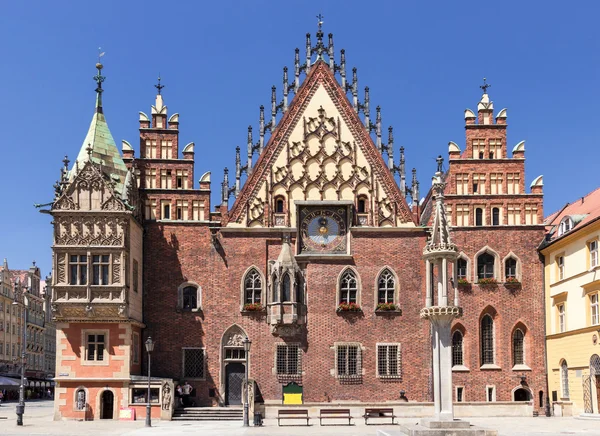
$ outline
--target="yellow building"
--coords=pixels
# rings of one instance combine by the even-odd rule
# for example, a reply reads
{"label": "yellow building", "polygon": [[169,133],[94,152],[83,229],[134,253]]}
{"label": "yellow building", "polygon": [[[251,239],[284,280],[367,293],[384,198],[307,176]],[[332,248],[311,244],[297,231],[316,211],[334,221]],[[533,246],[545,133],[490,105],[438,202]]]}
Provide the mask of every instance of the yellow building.
{"label": "yellow building", "polygon": [[546,219],[547,235],[539,250],[544,258],[546,314],[546,328],[548,379],[555,414],[600,414],[600,314],[599,301],[600,281],[600,260],[598,252],[600,236],[600,188],[571,204]]}

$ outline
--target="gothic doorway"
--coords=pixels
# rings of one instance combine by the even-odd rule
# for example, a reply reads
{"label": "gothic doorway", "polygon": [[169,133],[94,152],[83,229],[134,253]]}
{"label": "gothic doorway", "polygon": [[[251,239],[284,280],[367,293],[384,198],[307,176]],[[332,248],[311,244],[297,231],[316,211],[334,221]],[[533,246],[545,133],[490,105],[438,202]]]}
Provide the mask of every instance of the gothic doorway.
{"label": "gothic doorway", "polygon": [[101,396],[101,412],[100,419],[113,419],[114,395],[111,390],[105,390]]}
{"label": "gothic doorway", "polygon": [[515,390],[513,395],[514,399],[514,401],[530,401],[531,399],[531,395],[528,389],[520,388]]}
{"label": "gothic doorway", "polygon": [[226,401],[226,405],[233,406],[242,404],[242,389],[244,381],[245,372],[245,368],[244,364],[232,362],[226,365],[226,388],[225,393]]}
{"label": "gothic doorway", "polygon": [[242,388],[244,383],[245,373],[246,355],[243,344],[243,341],[247,336],[244,330],[239,325],[233,325],[225,331],[222,338],[221,351],[221,392],[224,392],[223,405],[229,406],[242,405]]}

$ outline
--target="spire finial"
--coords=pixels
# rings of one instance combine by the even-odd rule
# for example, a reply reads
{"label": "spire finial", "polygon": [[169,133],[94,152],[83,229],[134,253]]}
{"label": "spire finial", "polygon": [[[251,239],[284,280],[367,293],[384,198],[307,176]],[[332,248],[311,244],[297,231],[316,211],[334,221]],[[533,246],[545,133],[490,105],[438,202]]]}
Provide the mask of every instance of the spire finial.
{"label": "spire finial", "polygon": [[484,84],[479,86],[483,90],[484,94],[487,94],[487,89],[493,85],[491,85],[486,83],[486,79],[484,76],[483,80]]}
{"label": "spire finial", "polygon": [[88,156],[91,156],[92,150],[93,152],[93,148],[90,143],[89,145],[88,143],[88,147],[87,145],[86,149]]}
{"label": "spire finial", "polygon": [[318,19],[318,32],[322,32],[322,26],[324,22],[323,21],[324,16],[320,13],[315,17]]}
{"label": "spire finial", "polygon": [[153,86],[158,89],[158,95],[161,95],[161,90],[166,86],[162,85],[161,84],[161,79],[160,74],[159,72],[158,80],[158,84]]}
{"label": "spire finial", "polygon": [[68,170],[68,165],[70,162],[67,155],[65,155],[63,161],[62,161],[64,165],[64,171],[67,172]]}
{"label": "spire finial", "polygon": [[96,105],[96,113],[102,113],[102,97],[101,95],[103,91],[102,86],[102,82],[104,82],[105,78],[101,73],[103,68],[103,66],[100,60],[104,56],[105,52],[101,52],[101,48],[99,46],[98,50],[99,52],[98,57],[98,61],[96,65],[97,70],[97,74],[93,78],[97,84],[97,88],[95,90],[97,94]]}

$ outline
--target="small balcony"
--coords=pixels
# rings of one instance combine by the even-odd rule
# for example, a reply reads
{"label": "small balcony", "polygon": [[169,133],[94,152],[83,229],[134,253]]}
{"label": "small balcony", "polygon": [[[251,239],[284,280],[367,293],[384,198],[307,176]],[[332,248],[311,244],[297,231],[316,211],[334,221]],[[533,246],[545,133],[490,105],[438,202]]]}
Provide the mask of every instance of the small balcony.
{"label": "small balcony", "polygon": [[279,336],[288,336],[296,334],[300,331],[301,327],[306,324],[306,308],[304,304],[296,302],[275,302],[267,304],[267,321],[271,326],[272,333]]}

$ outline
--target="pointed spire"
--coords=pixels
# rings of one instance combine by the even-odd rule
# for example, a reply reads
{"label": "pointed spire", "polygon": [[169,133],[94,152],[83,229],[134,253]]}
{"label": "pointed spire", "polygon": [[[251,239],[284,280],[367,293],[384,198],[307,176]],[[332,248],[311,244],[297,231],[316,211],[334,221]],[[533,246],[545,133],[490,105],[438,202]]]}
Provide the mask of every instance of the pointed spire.
{"label": "pointed spire", "polygon": [[357,72],[357,68],[353,67],[352,71],[353,75],[353,78],[351,88],[353,99],[353,106],[356,112],[358,112],[358,85]]}
{"label": "pointed spire", "polygon": [[393,145],[394,141],[393,136],[393,127],[389,125],[388,130],[388,143],[386,149],[387,147],[388,159],[388,168],[391,168],[390,169],[394,167],[394,162]]}
{"label": "pointed spire", "polygon": [[105,80],[105,76],[102,76],[102,72],[103,66],[99,61],[96,65],[97,70],[97,74],[93,78],[97,85],[95,90],[97,94],[96,101],[96,113],[103,113],[102,102],[102,92],[103,94],[102,84]]}
{"label": "pointed spire", "polygon": [[288,81],[288,68],[284,66],[283,71],[283,103],[282,110],[284,114],[287,110],[288,106],[288,90],[289,86]]}
{"label": "pointed spire", "polygon": [[300,68],[299,53],[299,48],[295,48],[294,72],[294,90],[295,94],[297,92],[299,88],[300,72],[301,66]]}
{"label": "pointed spire", "polygon": [[334,53],[333,34],[329,32],[328,39],[328,54],[329,60],[330,70],[333,74],[335,71],[335,62]]}
{"label": "pointed spire", "polygon": [[400,163],[399,167],[400,179],[400,189],[405,198],[406,197],[407,191],[406,181],[405,164],[405,152],[404,154],[405,149],[402,145],[400,148]]}
{"label": "pointed spire", "polygon": [[224,169],[224,176],[222,184],[222,204],[226,204],[228,203],[229,193],[229,184],[228,173],[228,169],[226,166]]}
{"label": "pointed spire", "polygon": [[240,187],[240,183],[242,170],[241,165],[241,157],[240,148],[238,145],[236,148],[236,156],[235,160],[236,170],[235,178],[236,176],[235,187],[235,197],[237,197],[239,193]]}
{"label": "pointed spire", "polygon": [[248,126],[247,141],[247,158],[248,176],[250,176],[252,172],[252,159],[254,150],[253,145],[252,130],[252,126],[250,125]]}
{"label": "pointed spire", "polygon": [[271,116],[272,114],[270,125],[270,129],[272,132],[276,125],[277,101],[276,103],[276,88],[273,84],[271,91]]}
{"label": "pointed spire", "polygon": [[379,150],[383,154],[384,150],[381,138],[381,126],[382,122],[381,115],[381,109],[379,105],[376,108],[376,145]]}
{"label": "pointed spire", "polygon": [[369,88],[367,85],[364,89],[364,102],[363,106],[364,114],[364,124],[366,128],[370,128],[370,93]]}
{"label": "pointed spire", "polygon": [[419,183],[417,179],[417,173],[416,168],[412,168],[412,184],[411,191],[412,205],[413,207],[417,207],[419,203]]}
{"label": "pointed spire", "polygon": [[265,125],[264,112],[264,106],[262,105],[260,106],[259,123],[259,153],[262,153],[264,146]]}

